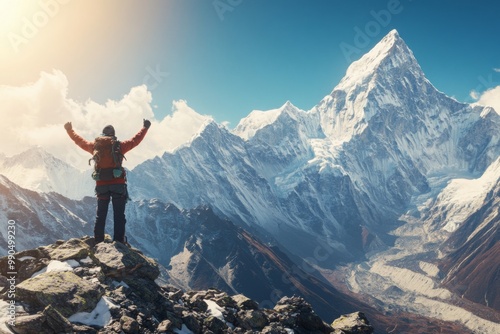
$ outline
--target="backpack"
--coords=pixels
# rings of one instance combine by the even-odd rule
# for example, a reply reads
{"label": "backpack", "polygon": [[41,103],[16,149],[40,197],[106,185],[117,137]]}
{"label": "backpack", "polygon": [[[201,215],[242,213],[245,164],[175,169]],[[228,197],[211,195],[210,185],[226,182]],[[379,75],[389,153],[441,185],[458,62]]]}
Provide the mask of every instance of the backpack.
{"label": "backpack", "polygon": [[115,136],[103,136],[95,138],[94,144],[93,157],[89,161],[89,166],[92,160],[94,161],[94,171],[91,176],[95,180],[107,181],[116,178],[124,177],[124,171],[122,167],[122,163],[124,156],[121,152],[120,143]]}

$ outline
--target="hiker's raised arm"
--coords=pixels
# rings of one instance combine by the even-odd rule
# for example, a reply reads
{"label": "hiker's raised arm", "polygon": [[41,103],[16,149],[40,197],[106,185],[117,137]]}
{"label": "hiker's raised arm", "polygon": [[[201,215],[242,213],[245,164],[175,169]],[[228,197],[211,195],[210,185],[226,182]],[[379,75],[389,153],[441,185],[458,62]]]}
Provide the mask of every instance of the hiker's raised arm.
{"label": "hiker's raised arm", "polygon": [[132,138],[128,140],[121,142],[121,149],[123,154],[124,154],[140,144],[140,143],[144,138],[151,124],[150,120],[144,119],[143,122],[143,126],[141,130]]}
{"label": "hiker's raised arm", "polygon": [[93,152],[93,148],[94,144],[93,143],[86,140],[77,134],[76,133],[72,128],[72,126],[71,122],[64,123],[64,127],[69,136],[79,147],[88,152],[92,154]]}

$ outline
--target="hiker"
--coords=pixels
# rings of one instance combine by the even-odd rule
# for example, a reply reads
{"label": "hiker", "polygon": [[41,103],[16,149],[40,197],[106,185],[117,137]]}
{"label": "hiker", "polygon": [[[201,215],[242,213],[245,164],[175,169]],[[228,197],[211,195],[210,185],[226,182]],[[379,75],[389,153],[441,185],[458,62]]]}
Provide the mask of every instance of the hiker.
{"label": "hiker", "polygon": [[67,122],[64,126],[69,136],[79,147],[93,155],[89,162],[94,159],[95,169],[92,176],[96,183],[95,191],[97,198],[97,206],[94,230],[95,243],[103,242],[105,233],[105,224],[110,200],[112,201],[114,217],[114,234],[113,241],[117,241],[128,245],[125,233],[125,226],[126,222],[125,213],[125,207],[128,197],[126,178],[126,173],[121,165],[125,154],[139,144],[145,136],[151,124],[149,120],[143,119],[143,127],[135,136],[128,140],[121,142],[115,137],[115,131],[112,125],[107,125],[103,130],[101,136],[96,138],[94,142],[87,141],[76,133],[72,128],[71,122]]}

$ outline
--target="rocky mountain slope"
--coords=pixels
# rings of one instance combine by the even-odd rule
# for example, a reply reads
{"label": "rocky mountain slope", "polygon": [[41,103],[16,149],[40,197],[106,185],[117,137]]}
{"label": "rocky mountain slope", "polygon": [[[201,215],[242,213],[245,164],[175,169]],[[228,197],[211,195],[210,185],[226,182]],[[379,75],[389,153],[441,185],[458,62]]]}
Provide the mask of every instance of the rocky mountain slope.
{"label": "rocky mountain slope", "polygon": [[0,259],[1,277],[1,294],[0,307],[3,311],[0,326],[1,333],[219,333],[373,333],[373,329],[362,312],[342,316],[330,325],[324,322],[304,299],[297,297],[282,297],[273,309],[260,308],[256,302],[241,294],[231,295],[216,289],[185,292],[171,286],[160,286],[155,281],[160,273],[157,263],[136,250],[119,243],[106,242],[94,245],[91,237],[61,241],[51,245],[17,253],[15,259],[16,274],[8,273],[8,256]]}
{"label": "rocky mountain slope", "polygon": [[[43,245],[49,244],[59,239],[68,239],[76,235],[88,235],[92,233],[93,227],[92,220],[86,218],[93,217],[95,210],[95,200],[90,198],[79,201],[74,201],[56,193],[41,193],[22,188],[0,174],[0,218],[4,223],[0,224],[0,231],[3,236],[7,236],[7,222],[12,219],[16,228],[16,249],[21,250],[28,249]],[[0,245],[1,254],[7,254],[8,238],[0,238]]]}
{"label": "rocky mountain slope", "polygon": [[500,268],[498,259],[500,255],[500,170],[497,163],[497,179],[492,188],[487,193],[484,199],[484,205],[482,205],[467,218],[446,242],[443,246],[443,253],[447,254],[440,263],[445,277],[442,284],[468,299],[500,311]]}

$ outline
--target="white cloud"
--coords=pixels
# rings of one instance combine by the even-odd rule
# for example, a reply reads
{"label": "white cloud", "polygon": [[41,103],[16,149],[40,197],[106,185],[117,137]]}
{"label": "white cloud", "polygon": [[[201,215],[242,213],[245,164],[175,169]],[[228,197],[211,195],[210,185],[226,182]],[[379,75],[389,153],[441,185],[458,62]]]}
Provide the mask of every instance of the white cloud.
{"label": "white cloud", "polygon": [[469,94],[472,99],[477,100],[479,99],[480,95],[480,93],[474,90],[472,90]]}
{"label": "white cloud", "polygon": [[180,146],[190,141],[204,126],[208,122],[213,121],[212,117],[201,115],[188,106],[186,101],[182,100],[178,101],[174,101],[172,108],[172,115],[168,115],[157,125],[158,131],[154,132],[151,137],[155,144],[160,146],[157,150],[172,152]]}
{"label": "white cloud", "polygon": [[493,107],[494,108],[496,112],[500,114],[500,85],[495,87],[487,90],[475,98],[477,100],[476,104]]}
{"label": "white cloud", "polygon": [[500,68],[494,68],[492,69],[496,72],[500,72]]}
{"label": "white cloud", "polygon": [[145,85],[134,87],[119,101],[109,100],[103,105],[90,100],[83,102],[75,101],[67,97],[68,81],[65,75],[58,70],[51,73],[42,72],[38,81],[22,87],[0,86],[0,105],[2,116],[0,124],[0,152],[8,156],[20,153],[33,146],[40,146],[50,153],[80,169],[90,168],[88,164],[89,154],[77,147],[67,135],[63,127],[65,122],[71,121],[76,132],[88,140],[92,140],[100,134],[105,125],[112,124],[115,128],[117,137],[121,140],[129,139],[139,131],[145,118],[151,121],[152,125],[143,142],[137,147],[126,155],[125,167],[132,168],[145,160],[175,149],[190,140],[211,117],[199,115],[183,101],[173,102],[172,113],[161,120],[156,120],[151,104],[152,96]]}

